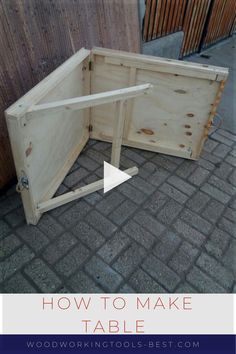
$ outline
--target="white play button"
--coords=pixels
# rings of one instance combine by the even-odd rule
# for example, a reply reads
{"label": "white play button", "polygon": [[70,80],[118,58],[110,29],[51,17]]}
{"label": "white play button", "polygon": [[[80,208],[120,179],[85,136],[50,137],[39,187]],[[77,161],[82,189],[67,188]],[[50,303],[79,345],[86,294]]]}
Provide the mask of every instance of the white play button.
{"label": "white play button", "polygon": [[131,178],[133,177],[108,163],[104,161],[104,193],[108,192],[109,191],[119,185]]}

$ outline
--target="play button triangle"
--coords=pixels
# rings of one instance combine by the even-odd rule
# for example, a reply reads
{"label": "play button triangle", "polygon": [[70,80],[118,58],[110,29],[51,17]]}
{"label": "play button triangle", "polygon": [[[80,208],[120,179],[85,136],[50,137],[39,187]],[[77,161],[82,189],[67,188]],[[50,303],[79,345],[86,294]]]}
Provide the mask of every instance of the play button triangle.
{"label": "play button triangle", "polygon": [[131,178],[133,178],[131,176],[115,167],[108,163],[104,161],[104,193],[105,193],[109,191],[119,185]]}

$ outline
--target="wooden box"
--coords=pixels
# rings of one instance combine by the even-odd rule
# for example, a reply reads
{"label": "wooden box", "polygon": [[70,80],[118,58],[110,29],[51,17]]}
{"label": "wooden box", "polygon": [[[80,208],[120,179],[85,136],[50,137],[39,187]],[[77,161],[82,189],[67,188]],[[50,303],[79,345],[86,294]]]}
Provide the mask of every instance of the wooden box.
{"label": "wooden box", "polygon": [[[198,159],[216,111],[228,74],[228,69],[193,63],[136,54],[94,47],[92,50],[81,49],[63,64],[9,108],[5,112],[18,179],[18,187],[21,193],[27,222],[33,224],[37,223],[42,213],[50,209],[48,205],[57,206],[74,199],[66,197],[64,202],[54,202],[55,198],[51,199],[87,142],[89,138],[113,142],[114,146],[113,157],[113,164],[119,168],[120,143],[128,146],[181,157],[189,159]],[[76,198],[86,195],[80,192]],[[97,189],[88,188],[89,193]]]}

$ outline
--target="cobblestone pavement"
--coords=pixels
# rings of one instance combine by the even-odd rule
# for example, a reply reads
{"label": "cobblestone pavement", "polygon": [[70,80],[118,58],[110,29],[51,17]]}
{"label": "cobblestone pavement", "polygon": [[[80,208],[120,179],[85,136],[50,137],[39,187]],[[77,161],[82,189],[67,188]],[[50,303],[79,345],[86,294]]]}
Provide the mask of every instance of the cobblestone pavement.
{"label": "cobblestone pavement", "polygon": [[[20,197],[13,188],[0,198],[0,221],[1,259],[0,286],[1,292],[13,293],[30,292],[79,292],[83,293],[116,292],[128,293],[135,292],[181,292],[227,293],[236,292],[236,228],[234,224],[236,219],[236,136],[220,128],[206,143],[201,157],[197,162],[155,153],[128,148],[122,148],[121,168],[125,169],[135,165],[139,167],[139,174],[115,189],[104,195],[102,191],[56,209],[44,215],[37,226],[26,226]],[[90,141],[59,189],[58,194],[101,178],[103,174],[103,160],[109,161],[112,145],[102,142]]]}

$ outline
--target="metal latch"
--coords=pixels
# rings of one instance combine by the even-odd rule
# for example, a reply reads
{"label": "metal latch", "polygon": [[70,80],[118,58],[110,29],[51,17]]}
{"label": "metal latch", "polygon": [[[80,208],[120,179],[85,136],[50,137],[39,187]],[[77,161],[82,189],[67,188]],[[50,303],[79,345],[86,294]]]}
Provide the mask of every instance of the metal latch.
{"label": "metal latch", "polygon": [[17,184],[16,187],[16,191],[20,193],[23,189],[27,189],[28,191],[29,187],[29,181],[27,176],[26,175],[22,175],[19,179]]}

